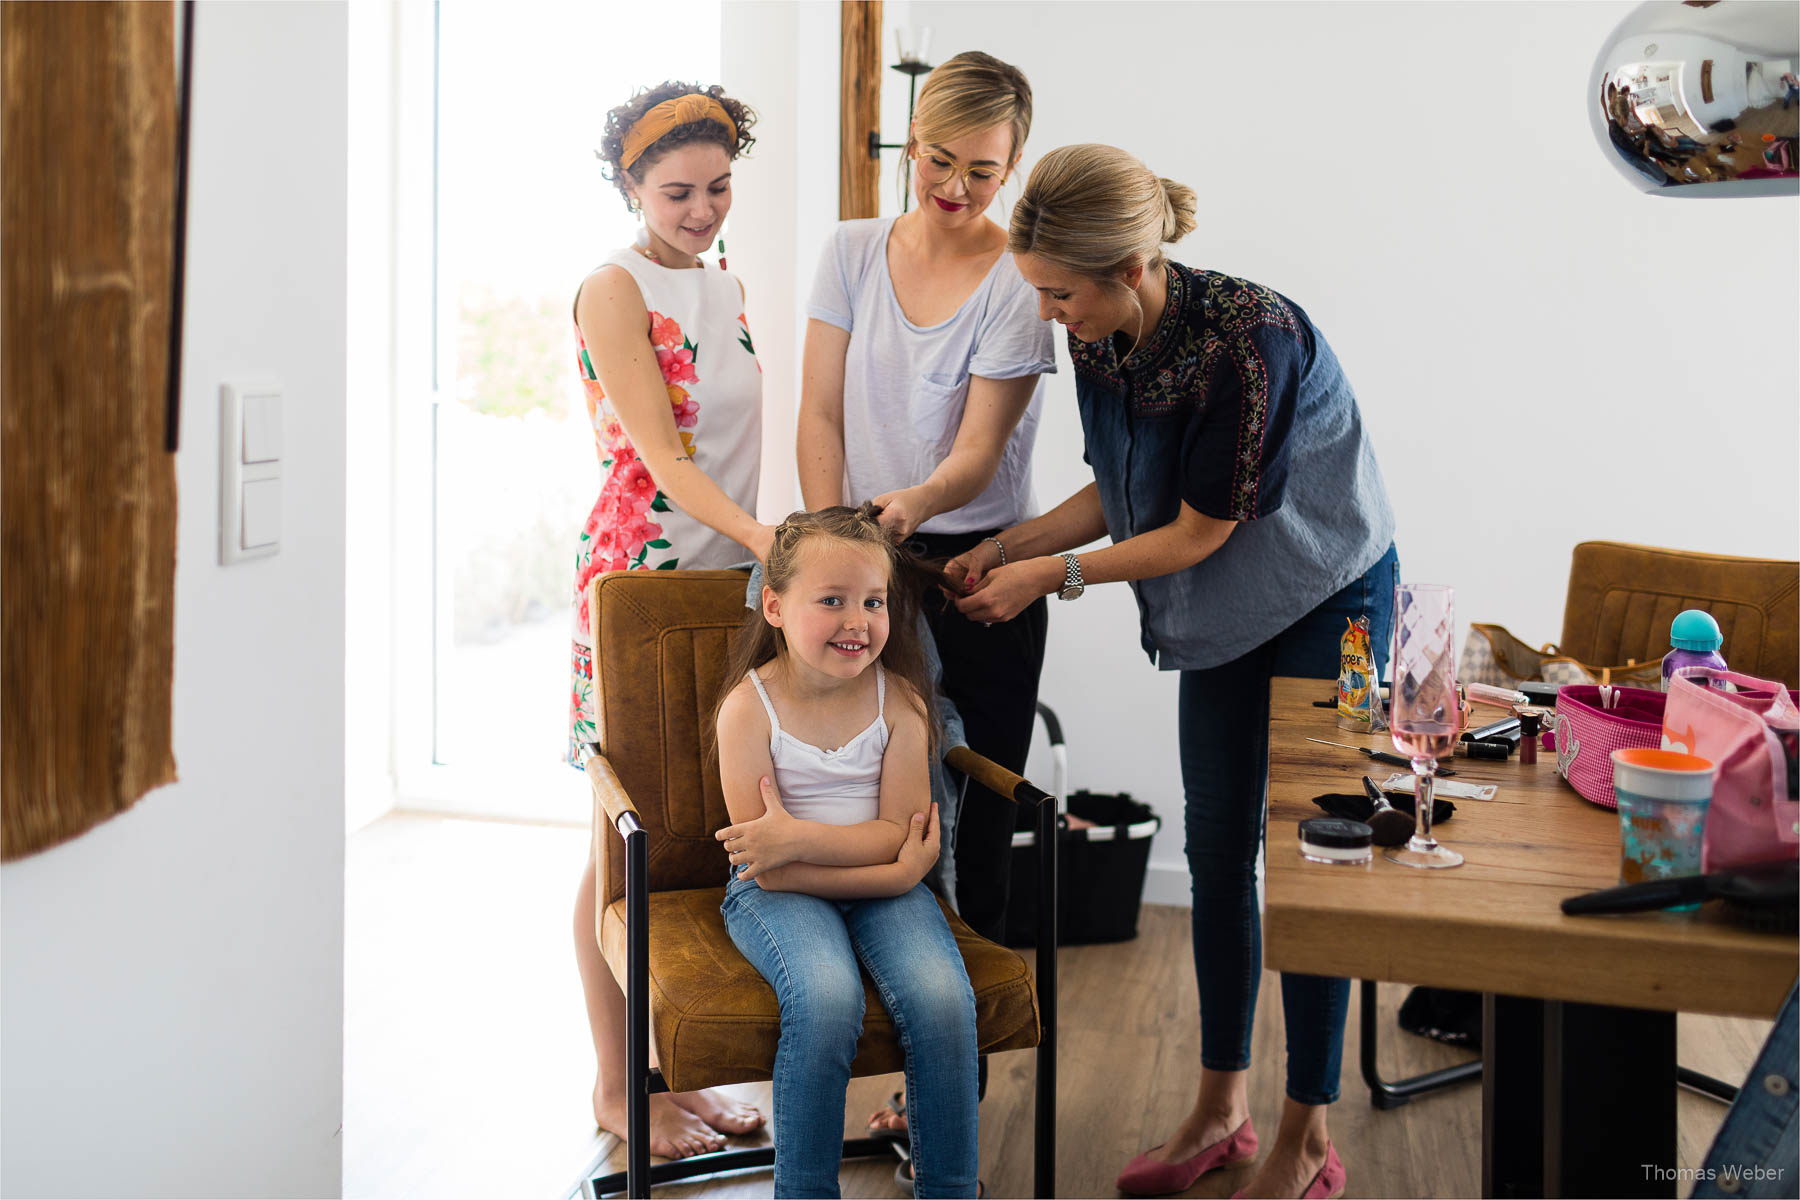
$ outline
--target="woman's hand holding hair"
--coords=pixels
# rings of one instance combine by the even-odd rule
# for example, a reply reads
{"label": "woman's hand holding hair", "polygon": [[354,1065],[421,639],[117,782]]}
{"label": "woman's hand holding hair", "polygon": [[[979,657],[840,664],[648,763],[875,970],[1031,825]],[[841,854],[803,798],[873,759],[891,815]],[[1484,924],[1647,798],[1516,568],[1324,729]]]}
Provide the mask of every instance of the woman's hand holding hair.
{"label": "woman's hand holding hair", "polygon": [[915,813],[911,818],[906,839],[899,852],[898,863],[915,883],[922,881],[938,858],[940,850],[940,836],[937,803],[932,801],[927,812]]}
{"label": "woman's hand holding hair", "polygon": [[1066,575],[1062,559],[1055,557],[1040,557],[1012,563],[987,572],[967,595],[956,601],[956,607],[969,619],[989,623],[1011,620],[1037,599],[1059,589]]}
{"label": "woman's hand holding hair", "polygon": [[[1012,562],[986,572],[967,594],[956,601],[957,609],[971,619],[990,623],[1010,619],[1039,597],[1062,591],[1067,579],[1067,567],[1059,548],[1077,546],[1105,531],[1097,498],[1091,486],[1051,512],[1006,532]],[[1086,586],[1156,577],[1191,568],[1219,549],[1236,527],[1237,522],[1205,516],[1182,500],[1176,517],[1169,523],[1080,556],[1080,568]]]}
{"label": "woman's hand holding hair", "polygon": [[765,775],[760,781],[761,794],[765,807],[764,814],[752,820],[725,827],[714,836],[725,844],[732,864],[741,868],[740,879],[753,880],[759,872],[774,870],[796,860],[802,848],[799,844],[799,822],[785,811],[773,781]]}
{"label": "woman's hand holding hair", "polygon": [[984,540],[949,561],[944,568],[947,588],[958,597],[969,594],[984,586],[988,574],[1001,565],[1000,551],[991,538]]}
{"label": "woman's hand holding hair", "polygon": [[881,507],[880,525],[898,540],[906,540],[926,521],[937,515],[938,509],[931,504],[925,484],[888,492],[874,498],[873,503]]}
{"label": "woman's hand holding hair", "polygon": [[1061,558],[1029,558],[1021,563],[1011,563],[996,570],[990,570],[969,594],[956,602],[956,608],[971,621],[982,621],[992,625],[996,621],[1011,621],[1039,596],[1047,596],[1062,586],[1064,571]]}

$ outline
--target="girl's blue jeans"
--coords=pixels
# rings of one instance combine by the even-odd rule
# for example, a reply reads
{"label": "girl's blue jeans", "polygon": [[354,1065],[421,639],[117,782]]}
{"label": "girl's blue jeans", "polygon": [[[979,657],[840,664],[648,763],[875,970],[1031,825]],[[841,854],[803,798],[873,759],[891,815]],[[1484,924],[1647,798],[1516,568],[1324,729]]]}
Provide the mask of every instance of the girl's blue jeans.
{"label": "girl's blue jeans", "polygon": [[773,1072],[775,1166],[774,1193],[777,1197],[838,1197],[846,1091],[863,1023],[865,991],[859,968],[866,969],[893,1021],[905,1056],[906,1099],[916,1197],[974,1197],[978,1168],[977,1047],[974,995],[955,940],[933,894],[922,883],[899,897],[848,901],[827,900],[805,894],[769,891],[732,877],[722,907],[727,929],[737,947],[773,987],[780,1005],[780,1035]]}
{"label": "girl's blue jeans", "polygon": [[[1399,562],[1393,546],[1368,571],[1274,638],[1237,659],[1210,669],[1182,671],[1179,705],[1179,735],[1185,798],[1186,851],[1192,882],[1192,935],[1200,1004],[1202,1066],[1212,1070],[1235,1071],[1249,1068],[1252,1025],[1261,973],[1261,943],[1255,867],[1265,831],[1268,772],[1269,679],[1278,675],[1336,680],[1346,619],[1369,616],[1371,645],[1385,681]],[[1350,986],[1346,979],[1282,973],[1282,996],[1287,1048],[1286,1094],[1300,1104],[1327,1105],[1338,1098],[1343,1036]],[[1361,761],[1346,752],[1346,766]],[[1291,845],[1269,853],[1294,853]]]}

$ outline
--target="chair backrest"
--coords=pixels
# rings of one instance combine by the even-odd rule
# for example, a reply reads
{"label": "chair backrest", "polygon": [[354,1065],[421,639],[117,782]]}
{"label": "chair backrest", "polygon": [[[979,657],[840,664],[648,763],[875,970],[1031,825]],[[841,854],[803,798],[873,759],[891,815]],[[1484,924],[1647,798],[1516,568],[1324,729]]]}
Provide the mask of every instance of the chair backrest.
{"label": "chair backrest", "polygon": [[[745,619],[746,572],[712,570],[640,571],[604,573],[590,585],[590,613],[595,636],[597,741],[637,809],[648,836],[648,883],[651,891],[723,886],[729,859],[713,834],[728,822],[717,770],[703,766],[703,733],[723,680],[731,637]],[[599,884],[605,903],[622,897],[624,884],[623,842],[615,831],[605,837]]]}
{"label": "chair backrest", "polygon": [[1595,540],[1578,544],[1573,553],[1559,652],[1590,664],[1612,666],[1660,659],[1668,650],[1672,619],[1684,609],[1703,608],[1717,620],[1725,640],[1721,652],[1734,670],[1795,685],[1800,676],[1800,563],[1689,552]]}

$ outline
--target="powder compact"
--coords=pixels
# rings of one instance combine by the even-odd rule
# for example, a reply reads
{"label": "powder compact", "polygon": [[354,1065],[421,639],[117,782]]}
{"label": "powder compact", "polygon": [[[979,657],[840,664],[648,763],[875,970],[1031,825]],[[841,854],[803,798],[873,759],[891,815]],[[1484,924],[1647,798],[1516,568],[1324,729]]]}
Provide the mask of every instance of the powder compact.
{"label": "powder compact", "polygon": [[1331,864],[1351,865],[1366,864],[1372,860],[1372,827],[1361,821],[1329,817],[1301,820],[1298,825],[1299,851],[1302,857],[1310,861]]}

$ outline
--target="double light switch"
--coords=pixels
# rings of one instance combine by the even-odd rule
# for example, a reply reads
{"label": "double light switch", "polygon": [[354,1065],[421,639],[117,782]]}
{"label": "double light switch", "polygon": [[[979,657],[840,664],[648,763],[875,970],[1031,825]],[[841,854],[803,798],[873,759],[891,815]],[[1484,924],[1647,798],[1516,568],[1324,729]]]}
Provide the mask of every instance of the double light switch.
{"label": "double light switch", "polygon": [[281,469],[283,452],[282,397],[279,386],[267,383],[226,383],[221,387],[220,560],[223,565],[278,553],[281,530]]}

